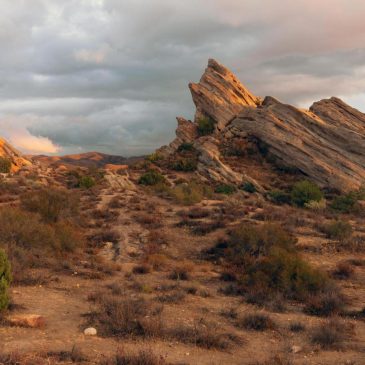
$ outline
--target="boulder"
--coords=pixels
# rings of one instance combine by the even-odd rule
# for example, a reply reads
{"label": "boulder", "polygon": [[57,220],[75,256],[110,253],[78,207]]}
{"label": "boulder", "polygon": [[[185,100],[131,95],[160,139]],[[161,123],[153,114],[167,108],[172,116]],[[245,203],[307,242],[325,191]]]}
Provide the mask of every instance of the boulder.
{"label": "boulder", "polygon": [[95,328],[91,327],[87,328],[84,331],[84,335],[87,336],[96,336],[97,334],[97,330]]}

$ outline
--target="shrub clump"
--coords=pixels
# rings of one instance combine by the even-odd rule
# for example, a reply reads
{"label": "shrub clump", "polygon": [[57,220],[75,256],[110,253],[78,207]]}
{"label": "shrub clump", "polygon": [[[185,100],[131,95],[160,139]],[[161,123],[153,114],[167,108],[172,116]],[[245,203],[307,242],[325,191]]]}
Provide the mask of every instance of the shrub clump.
{"label": "shrub clump", "polygon": [[10,264],[8,260],[8,258],[4,250],[0,249],[0,311],[5,309],[7,308],[9,303],[8,288],[10,284],[11,280],[11,271]]}
{"label": "shrub clump", "polygon": [[9,173],[11,170],[11,163],[10,159],[4,157],[0,157],[0,173]]}
{"label": "shrub clump", "polygon": [[255,193],[257,190],[254,184],[250,182],[245,182],[241,187],[241,189],[249,193]]}
{"label": "shrub clump", "polygon": [[323,194],[319,187],[313,182],[307,180],[303,180],[296,183],[294,185],[291,192],[291,197],[292,203],[300,207],[304,207],[306,203],[307,204],[312,201],[321,201],[323,198]]}
{"label": "shrub clump", "polygon": [[44,221],[49,223],[58,221],[62,218],[67,218],[74,216],[78,213],[78,207],[79,203],[78,196],[72,194],[65,190],[59,189],[43,189],[36,192],[32,191],[21,196],[21,204],[24,209],[30,212],[37,213],[41,216]]}
{"label": "shrub clump", "polygon": [[236,192],[237,190],[235,186],[227,184],[221,184],[216,187],[215,192],[218,193],[223,194],[230,195]]}
{"label": "shrub clump", "polygon": [[260,331],[262,331],[275,328],[275,325],[272,319],[268,316],[264,314],[258,313],[254,313],[252,314],[248,314],[238,323],[239,327],[242,327],[249,330]]}
{"label": "shrub clump", "polygon": [[183,142],[178,148],[178,152],[191,152],[195,150],[193,143],[185,142]]}
{"label": "shrub clump", "polygon": [[212,191],[210,187],[204,184],[199,183],[193,180],[192,182],[180,184],[171,189],[169,189],[168,194],[170,196],[179,203],[182,204],[189,205],[193,204],[198,203],[202,200],[207,197],[212,197]]}
{"label": "shrub clump", "polygon": [[78,187],[82,189],[89,189],[93,187],[96,183],[95,179],[91,176],[84,175],[86,176],[81,176],[78,181]]}
{"label": "shrub clump", "polygon": [[345,195],[337,196],[332,202],[330,206],[330,208],[336,211],[343,213],[350,213],[358,211],[360,209],[359,207],[358,200],[364,199],[364,190],[360,190],[356,192],[349,192],[349,193]]}
{"label": "shrub clump", "polygon": [[191,172],[196,170],[198,162],[196,158],[188,157],[182,157],[180,158],[179,158],[171,164],[171,169],[175,170],[176,171]]}
{"label": "shrub clump", "polygon": [[215,124],[216,124],[214,120],[208,117],[202,117],[197,121],[198,127],[197,127],[199,136],[203,136],[208,135],[213,133],[215,129]]}
{"label": "shrub clump", "polygon": [[273,190],[268,193],[270,200],[277,204],[281,205],[286,204],[290,204],[291,202],[291,195],[281,190]]}
{"label": "shrub clump", "polygon": [[353,231],[350,223],[346,221],[340,220],[336,220],[322,226],[321,227],[321,231],[326,234],[328,238],[337,240],[342,241],[347,239],[351,237]]}
{"label": "shrub clump", "polygon": [[274,293],[281,293],[284,297],[302,300],[313,294],[323,291],[327,288],[329,280],[326,274],[313,268],[300,257],[296,250],[295,245],[296,240],[278,225],[266,223],[259,226],[244,224],[231,232],[227,241],[218,245],[215,250],[227,260],[227,264],[234,270],[240,290],[251,296],[251,301],[260,301]]}
{"label": "shrub clump", "polygon": [[142,175],[139,180],[139,184],[142,185],[151,186],[166,182],[165,181],[165,177],[162,174],[155,170],[150,170]]}

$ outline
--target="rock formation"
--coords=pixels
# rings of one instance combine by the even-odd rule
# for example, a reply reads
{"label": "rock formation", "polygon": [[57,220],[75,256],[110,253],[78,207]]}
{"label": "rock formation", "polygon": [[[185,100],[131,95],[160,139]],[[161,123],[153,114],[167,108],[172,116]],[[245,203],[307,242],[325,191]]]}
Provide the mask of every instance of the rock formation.
{"label": "rock formation", "polygon": [[11,170],[14,172],[18,171],[21,168],[25,166],[30,166],[31,162],[27,159],[23,157],[19,151],[18,151],[2,138],[0,136],[0,157],[4,157],[10,160],[12,164]]}
{"label": "rock formation", "polygon": [[[251,181],[248,170],[246,174],[236,172],[229,166],[221,161],[220,148],[223,140],[228,145],[233,138],[250,140],[254,139],[264,144],[273,160],[278,161],[281,165],[295,168],[310,179],[325,187],[346,191],[357,189],[365,184],[365,114],[349,106],[336,97],[314,103],[310,110],[303,110],[280,102],[272,97],[267,97],[263,100],[249,92],[229,70],[214,60],[209,60],[208,65],[199,83],[189,85],[196,108],[195,121],[191,122],[178,117],[177,139],[164,149],[169,153],[174,153],[182,142],[192,142],[199,153],[198,173],[214,180],[238,184],[245,180]],[[202,117],[210,117],[218,126],[212,136],[200,137],[197,133],[197,124]]]}
{"label": "rock formation", "polygon": [[213,59],[209,59],[207,67],[199,83],[190,83],[189,86],[196,107],[195,122],[202,117],[211,117],[217,124],[217,129],[223,129],[231,119],[237,115],[244,106],[250,106],[254,107],[260,103],[260,99],[249,92],[236,77],[233,73]]}

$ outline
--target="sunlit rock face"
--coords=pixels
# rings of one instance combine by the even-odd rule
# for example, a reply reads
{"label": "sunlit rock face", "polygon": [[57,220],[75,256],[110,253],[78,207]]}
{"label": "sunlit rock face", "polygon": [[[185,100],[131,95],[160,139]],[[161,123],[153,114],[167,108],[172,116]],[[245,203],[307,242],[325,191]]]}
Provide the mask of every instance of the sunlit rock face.
{"label": "sunlit rock face", "polygon": [[18,151],[2,138],[0,138],[0,156],[6,158],[10,160],[12,164],[11,171],[14,172],[18,171],[21,168],[25,166],[30,166],[31,162],[27,159],[23,157],[19,151]]}
{"label": "sunlit rock face", "polygon": [[260,103],[260,99],[252,94],[249,90],[245,88],[233,73],[225,67],[213,59],[209,59],[207,68],[201,78],[199,83],[190,83],[189,86],[196,109],[195,121],[203,117],[209,117],[217,122],[217,128],[221,130],[226,126],[229,121],[241,111],[243,106],[250,106],[254,107]]}

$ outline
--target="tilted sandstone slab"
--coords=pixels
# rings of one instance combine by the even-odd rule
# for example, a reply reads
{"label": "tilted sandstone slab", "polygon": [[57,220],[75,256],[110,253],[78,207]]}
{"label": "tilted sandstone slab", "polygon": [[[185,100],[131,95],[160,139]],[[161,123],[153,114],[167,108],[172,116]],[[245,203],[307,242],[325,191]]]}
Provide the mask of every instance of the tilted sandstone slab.
{"label": "tilted sandstone slab", "polygon": [[4,157],[10,160],[12,164],[12,169],[11,167],[12,172],[16,172],[17,171],[21,168],[25,166],[30,166],[31,162],[22,156],[20,152],[18,151],[2,138],[0,136],[0,157]]}
{"label": "tilted sandstone slab", "polygon": [[238,117],[234,119],[225,131],[227,137],[232,136],[248,137],[253,136],[268,145],[271,154],[288,166],[295,167],[322,186],[336,188],[342,191],[357,189],[365,183],[365,135],[355,131],[360,131],[362,126],[361,122],[350,117],[346,123],[342,123],[337,115],[332,123],[309,111],[301,110],[289,105],[284,104],[271,97],[266,97],[261,107],[255,108],[246,107],[241,112]]}
{"label": "tilted sandstone slab", "polygon": [[316,102],[310,107],[310,111],[314,113],[327,122],[333,125],[341,128],[345,127],[355,132],[360,134],[365,135],[365,115],[356,109],[348,105],[338,98],[332,97],[332,98],[323,100]]}
{"label": "tilted sandstone slab", "polygon": [[252,94],[241,83],[233,73],[213,59],[209,59],[207,67],[199,83],[190,83],[189,86],[193,100],[196,106],[195,122],[200,118],[205,116],[213,119],[217,124],[217,129],[222,129],[241,111],[244,106],[250,106],[254,107],[260,103],[260,99]]}

